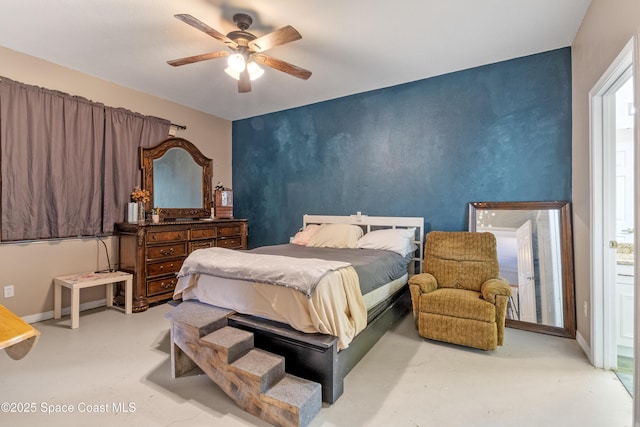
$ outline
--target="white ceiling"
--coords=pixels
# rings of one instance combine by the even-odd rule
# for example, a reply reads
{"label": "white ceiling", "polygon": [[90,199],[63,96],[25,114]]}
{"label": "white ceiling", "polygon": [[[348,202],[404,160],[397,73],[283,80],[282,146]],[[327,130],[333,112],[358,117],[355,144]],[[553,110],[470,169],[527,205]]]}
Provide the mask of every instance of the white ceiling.
{"label": "white ceiling", "polygon": [[[591,0],[268,0],[0,0],[0,45],[230,120],[236,120],[417,80],[486,64],[570,46]],[[303,39],[266,51],[270,55],[312,71],[311,79],[305,81],[268,68],[262,78],[253,82],[253,91],[243,94],[237,93],[237,84],[223,71],[227,61],[223,58],[176,67],[168,66],[167,60],[227,49],[222,43],[174,18],[173,14],[188,13],[224,34],[237,29],[230,19],[237,12],[249,13],[254,21],[249,31],[259,36],[286,25],[293,25],[302,35]]]}

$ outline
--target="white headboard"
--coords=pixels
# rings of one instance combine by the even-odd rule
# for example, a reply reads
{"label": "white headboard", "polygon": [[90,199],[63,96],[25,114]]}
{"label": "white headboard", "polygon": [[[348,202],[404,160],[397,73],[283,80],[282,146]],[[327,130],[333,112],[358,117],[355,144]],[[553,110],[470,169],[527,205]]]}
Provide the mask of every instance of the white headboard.
{"label": "white headboard", "polygon": [[311,215],[307,214],[303,215],[303,230],[309,224],[349,224],[358,225],[362,227],[365,233],[378,229],[393,228],[416,228],[414,242],[417,248],[412,257],[409,270],[410,274],[422,273],[424,231],[424,217],[381,217],[364,215],[359,212],[355,215],[343,216],[317,215]]}

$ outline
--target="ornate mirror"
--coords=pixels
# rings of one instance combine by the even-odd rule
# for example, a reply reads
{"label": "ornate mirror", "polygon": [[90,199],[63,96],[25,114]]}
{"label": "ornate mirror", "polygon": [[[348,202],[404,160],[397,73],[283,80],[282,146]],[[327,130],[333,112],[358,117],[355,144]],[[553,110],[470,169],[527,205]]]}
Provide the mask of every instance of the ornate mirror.
{"label": "ornate mirror", "polygon": [[196,218],[209,217],[211,210],[211,196],[212,160],[206,157],[190,142],[181,138],[170,138],[151,148],[140,148],[140,154],[141,168],[143,172],[143,188],[149,190],[150,194],[149,208],[157,207],[161,209],[161,217],[165,219]]}
{"label": "ornate mirror", "polygon": [[512,296],[508,303],[506,326],[521,329],[561,336],[575,338],[576,329],[573,264],[573,253],[570,208],[570,202],[469,202],[469,231],[487,231],[496,235],[500,275],[511,284]]}

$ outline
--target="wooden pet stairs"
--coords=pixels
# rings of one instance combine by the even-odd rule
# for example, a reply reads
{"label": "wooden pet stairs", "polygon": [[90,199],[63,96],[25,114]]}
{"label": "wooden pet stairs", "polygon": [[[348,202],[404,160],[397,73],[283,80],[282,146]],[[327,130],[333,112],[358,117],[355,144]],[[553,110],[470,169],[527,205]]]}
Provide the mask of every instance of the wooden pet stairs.
{"label": "wooden pet stairs", "polygon": [[171,358],[172,372],[174,379],[185,374],[198,366],[230,397],[244,410],[276,426],[307,426],[320,410],[322,405],[321,385],[286,373],[284,367],[285,361],[283,357],[254,347],[254,333],[228,326],[228,317],[233,311],[203,304],[193,301],[184,301],[166,315],[171,322]]}

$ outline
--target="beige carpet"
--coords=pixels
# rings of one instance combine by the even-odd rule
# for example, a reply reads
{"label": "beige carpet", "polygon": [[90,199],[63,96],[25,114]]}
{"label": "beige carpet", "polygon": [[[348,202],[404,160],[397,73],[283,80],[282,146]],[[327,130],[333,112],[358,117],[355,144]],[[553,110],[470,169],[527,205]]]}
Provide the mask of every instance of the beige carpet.
{"label": "beige carpet", "polygon": [[[490,426],[494,427],[561,426],[631,426],[631,398],[614,373],[593,368],[573,340],[507,329],[505,346],[491,353],[426,341],[418,337],[411,318],[407,317],[393,330],[387,333],[346,378],[344,395],[332,406],[325,405],[310,426]],[[203,374],[172,380],[169,369],[168,321],[163,316],[171,307],[164,305],[128,317],[118,310],[96,309],[80,313],[80,329],[71,331],[69,317],[35,324],[41,333],[40,341],[25,359],[13,362],[6,354],[0,354],[0,401],[23,413],[7,413],[3,404],[0,420],[2,426],[222,426],[267,426],[264,422],[242,411]]]}

